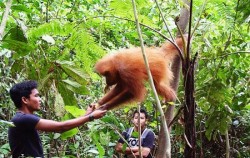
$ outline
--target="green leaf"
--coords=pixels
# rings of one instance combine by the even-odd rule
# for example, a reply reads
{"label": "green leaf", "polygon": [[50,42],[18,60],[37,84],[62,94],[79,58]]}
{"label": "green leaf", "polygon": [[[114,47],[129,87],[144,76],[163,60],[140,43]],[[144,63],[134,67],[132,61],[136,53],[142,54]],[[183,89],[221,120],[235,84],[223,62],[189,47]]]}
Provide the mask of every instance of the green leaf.
{"label": "green leaf", "polygon": [[29,76],[27,77],[35,80],[38,80],[38,73],[39,69],[38,71],[35,66],[33,65],[35,65],[35,61],[33,60],[27,60],[26,63],[27,65],[25,66],[27,66],[25,70],[27,75]]}
{"label": "green leaf", "polygon": [[244,107],[249,110],[250,110],[250,104],[249,104]]}
{"label": "green leaf", "polygon": [[60,133],[54,133],[53,139],[57,139],[62,135]]}
{"label": "green leaf", "polygon": [[139,137],[139,133],[137,131],[133,131],[131,135],[134,137],[137,137],[135,138]]}
{"label": "green leaf", "polygon": [[55,100],[54,105],[56,116],[62,117],[63,116],[65,112],[64,107],[64,102],[62,97],[61,94],[56,91],[55,94]]}
{"label": "green leaf", "polygon": [[79,148],[80,143],[78,142],[77,141],[74,145],[74,146],[76,149]]}
{"label": "green leaf", "polygon": [[108,145],[108,144],[111,140],[110,133],[109,132],[105,133],[104,132],[100,132],[100,143],[103,145]]}
{"label": "green leaf", "polygon": [[23,5],[19,4],[13,4],[11,7],[11,9],[19,12],[22,11],[27,13],[31,13],[32,11],[30,9]]}
{"label": "green leaf", "polygon": [[89,94],[89,93],[88,89],[84,86],[78,83],[68,79],[69,80],[63,80],[61,81],[65,82],[65,86],[70,90],[75,93],[82,94]]}
{"label": "green leaf", "polygon": [[73,128],[75,129],[72,129],[68,131],[64,132],[61,134],[61,138],[64,140],[73,136],[77,134],[78,132],[78,128]]}
{"label": "green leaf", "polygon": [[14,76],[15,76],[17,72],[21,72],[23,61],[21,60],[15,60],[11,68],[11,75]]}
{"label": "green leaf", "polygon": [[231,104],[232,98],[230,94],[231,94],[231,89],[226,86],[220,79],[215,79],[217,80],[214,80],[208,84],[207,83],[206,87],[203,87],[202,91],[203,95],[202,93],[203,96],[207,96],[207,99],[210,104],[215,106],[221,105],[221,103]]}
{"label": "green leaf", "polygon": [[65,106],[65,110],[75,117],[83,116],[86,112],[85,110],[81,109],[77,108],[79,107],[73,106]]}
{"label": "green leaf", "polygon": [[58,61],[57,59],[56,63],[59,64],[66,74],[73,78],[79,83],[83,85],[84,85],[88,82],[86,80],[87,76],[84,73],[83,71],[78,68],[74,67],[72,63],[67,61]]}
{"label": "green leaf", "polygon": [[230,117],[225,117],[227,118],[222,118],[219,123],[218,129],[221,133],[221,134],[225,135],[228,129],[228,124],[232,122],[231,121]]}
{"label": "green leaf", "polygon": [[95,149],[91,149],[87,151],[90,153],[99,154],[99,152]]}
{"label": "green leaf", "polygon": [[3,144],[0,148],[0,153],[2,153],[6,155],[10,152],[10,148],[9,143],[5,143],[7,144]]}
{"label": "green leaf", "polygon": [[[109,115],[105,115],[102,119],[103,123],[104,122],[118,126],[121,126],[121,122],[119,122],[118,118],[115,116]],[[123,130],[125,130],[124,128]]]}
{"label": "green leaf", "polygon": [[72,105],[70,106],[74,105],[77,105],[77,101],[75,97],[73,92],[66,88],[65,84],[63,83],[65,82],[59,82],[59,85],[58,83],[57,88],[60,94],[62,95],[65,105]]}
{"label": "green leaf", "polygon": [[210,141],[211,140],[212,132],[211,128],[207,129],[206,128],[205,134],[206,138]]}
{"label": "green leaf", "polygon": [[233,114],[233,112],[231,108],[227,105],[224,106],[224,107],[227,112],[231,114]]}
{"label": "green leaf", "polygon": [[103,157],[105,153],[105,149],[102,147],[100,143],[96,143],[96,147],[97,147],[99,153],[99,157],[102,158]]}
{"label": "green leaf", "polygon": [[[50,74],[45,74],[47,75],[43,76],[43,78],[41,78],[39,84],[39,88],[44,88],[48,83],[53,76],[53,74],[52,73],[48,73]],[[47,87],[46,86],[46,88],[47,88]]]}
{"label": "green leaf", "polygon": [[15,127],[14,123],[9,121],[1,120],[0,119],[0,124],[6,125],[10,127]]}
{"label": "green leaf", "polygon": [[70,37],[65,41],[65,45],[68,49],[69,50],[65,49],[65,53],[67,53],[71,50],[74,50],[74,53],[76,53],[75,57],[76,65],[80,65],[81,69],[88,74],[90,74],[92,79],[96,79],[97,78],[97,74],[95,73],[93,73],[93,66],[96,60],[97,60],[102,57],[105,53],[103,49],[100,45],[96,43],[96,39],[86,30],[85,29],[86,26],[79,26],[75,28],[75,29],[70,35]]}
{"label": "green leaf", "polygon": [[122,146],[122,151],[125,152],[127,145],[125,142]]}
{"label": "green leaf", "polygon": [[[133,6],[131,1],[129,0],[113,0],[110,5],[110,7],[116,15],[120,15],[128,17],[132,17],[132,18],[134,17],[133,10]],[[148,3],[150,2],[143,0],[137,0],[136,3],[138,10],[139,10],[144,7],[150,4]]]}
{"label": "green leaf", "polygon": [[51,21],[51,22],[40,25],[38,27],[30,29],[28,32],[28,39],[33,42],[34,42],[43,35],[54,35],[67,36],[68,34],[73,32],[73,25],[69,23],[67,23],[63,25],[58,21]]}
{"label": "green leaf", "polygon": [[27,55],[28,54],[33,50],[34,50],[34,47],[24,42],[22,42],[14,40],[3,40],[2,43],[2,47],[16,52],[13,54],[13,58],[16,59],[18,59],[22,57]]}
{"label": "green leaf", "polygon": [[[125,17],[129,19],[134,20],[133,6],[130,0],[115,0],[111,2],[110,7],[112,9],[112,13],[116,15],[116,16]],[[154,24],[154,22],[148,16],[148,12],[144,12],[144,8],[152,5],[150,1],[141,0],[137,0],[139,1],[136,1],[138,15],[138,19],[141,23],[149,25],[149,26],[153,26]],[[136,36],[137,37],[138,37],[137,33]]]}
{"label": "green leaf", "polygon": [[52,36],[48,35],[43,35],[42,38],[43,40],[52,45],[56,44],[55,43],[55,41]]}
{"label": "green leaf", "polygon": [[27,43],[27,38],[26,38],[24,33],[22,29],[18,26],[14,26],[16,27],[11,28],[6,34],[3,39],[4,40],[14,40]]}

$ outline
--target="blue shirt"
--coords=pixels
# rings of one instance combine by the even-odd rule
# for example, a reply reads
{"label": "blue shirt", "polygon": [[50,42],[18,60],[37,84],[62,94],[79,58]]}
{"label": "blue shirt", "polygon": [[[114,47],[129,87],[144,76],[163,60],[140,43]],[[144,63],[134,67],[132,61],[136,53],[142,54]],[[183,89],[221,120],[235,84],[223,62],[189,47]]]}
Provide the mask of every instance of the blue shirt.
{"label": "blue shirt", "polygon": [[25,114],[21,112],[17,112],[13,118],[10,120],[14,123],[15,127],[10,127],[8,131],[8,137],[11,150],[11,151],[13,158],[17,158],[22,155],[26,157],[28,156],[33,157],[44,157],[43,152],[41,141],[38,133],[36,129],[35,128],[36,124],[38,123],[40,119],[37,115],[31,114]]}
{"label": "blue shirt", "polygon": [[[154,146],[155,135],[154,132],[149,129],[147,129],[148,131],[145,137],[145,138],[142,139],[142,147],[146,147],[151,149],[152,150]],[[138,138],[133,136],[133,134],[129,133],[129,129],[128,129],[122,133],[122,134],[126,141],[127,140],[130,147],[137,146],[139,146],[139,143]],[[121,137],[118,141],[118,142],[123,144],[124,143],[125,143]],[[151,153],[149,153],[150,154],[146,157],[148,158],[152,158]],[[145,132],[145,130],[143,130],[141,135],[143,135],[143,132]],[[133,133],[133,130],[132,131]],[[125,156],[126,158],[126,155]]]}

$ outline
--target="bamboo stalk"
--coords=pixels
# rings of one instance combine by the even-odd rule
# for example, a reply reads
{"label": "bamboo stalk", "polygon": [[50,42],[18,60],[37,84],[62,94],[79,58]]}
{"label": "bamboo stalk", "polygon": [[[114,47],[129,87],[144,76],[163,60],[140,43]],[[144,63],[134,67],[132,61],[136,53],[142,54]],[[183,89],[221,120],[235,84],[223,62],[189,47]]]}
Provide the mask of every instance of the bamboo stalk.
{"label": "bamboo stalk", "polygon": [[161,109],[161,104],[157,93],[154,85],[152,75],[149,68],[149,64],[147,58],[145,54],[145,51],[144,44],[141,32],[140,25],[138,19],[137,11],[136,9],[136,5],[134,0],[132,0],[133,7],[135,20],[140,41],[142,52],[142,53],[144,60],[147,72],[149,79],[150,85],[153,90],[153,93],[156,99],[157,107],[159,109],[161,116],[161,121],[163,126],[164,132],[166,135],[166,139],[167,143],[166,148],[166,158],[171,158],[171,148],[170,135],[168,129],[167,124],[165,120],[165,116],[162,107]]}

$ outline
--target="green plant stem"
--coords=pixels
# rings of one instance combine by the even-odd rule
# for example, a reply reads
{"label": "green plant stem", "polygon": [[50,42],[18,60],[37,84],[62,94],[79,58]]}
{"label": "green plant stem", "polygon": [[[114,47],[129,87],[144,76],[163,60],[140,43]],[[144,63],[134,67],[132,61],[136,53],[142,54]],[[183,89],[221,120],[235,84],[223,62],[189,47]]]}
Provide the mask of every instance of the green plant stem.
{"label": "green plant stem", "polygon": [[58,18],[58,14],[59,14],[61,7],[62,9],[62,5],[64,1],[65,0],[62,0],[60,4],[60,8],[59,6],[58,9],[56,13],[55,17]]}
{"label": "green plant stem", "polygon": [[139,137],[138,135],[139,147],[139,157],[141,157],[142,158],[141,151],[142,148],[141,147],[142,143],[141,145],[141,120],[140,122],[141,118],[140,120],[141,116],[140,110],[141,108],[139,103],[138,105],[138,115],[139,113],[138,119],[139,117],[138,122],[138,129]]}
{"label": "green plant stem", "polygon": [[131,147],[130,146],[127,141],[119,131],[116,127],[116,126],[110,124],[108,125],[105,123],[102,124],[105,126],[107,126],[114,130],[115,130],[115,131],[126,144],[129,148],[133,156],[136,158],[136,157],[132,151]]}
{"label": "green plant stem", "polygon": [[161,9],[159,5],[157,0],[154,0],[160,12],[160,14],[166,27],[169,34],[172,40],[173,42],[174,40],[174,39],[169,29],[163,14]]}
{"label": "green plant stem", "polygon": [[144,44],[141,31],[140,26],[138,19],[136,8],[135,2],[136,1],[132,0],[133,7],[135,19],[136,24],[139,37],[141,45],[142,53],[144,60],[147,72],[149,79],[150,85],[153,90],[154,95],[156,99],[157,107],[159,109],[161,116],[161,121],[163,126],[164,132],[166,136],[167,145],[166,146],[166,158],[170,158],[171,156],[171,146],[170,137],[165,117],[163,110],[161,107],[161,104],[155,88],[153,81],[152,75],[149,68],[149,65],[145,52]]}
{"label": "green plant stem", "polygon": [[46,19],[45,20],[48,24],[49,20],[48,18],[49,14],[48,16],[49,12],[48,14],[49,10],[49,1],[47,1],[46,6]]}
{"label": "green plant stem", "polygon": [[195,29],[196,31],[202,18],[202,13],[204,12],[206,4],[207,4],[207,0],[205,0],[203,3],[202,8],[199,15],[200,15],[198,18],[198,20],[194,27],[192,34],[191,32],[191,36],[192,38],[195,32]]}
{"label": "green plant stem", "polygon": [[226,158],[230,158],[230,150],[229,137],[228,130],[226,130],[225,139],[226,137]]}

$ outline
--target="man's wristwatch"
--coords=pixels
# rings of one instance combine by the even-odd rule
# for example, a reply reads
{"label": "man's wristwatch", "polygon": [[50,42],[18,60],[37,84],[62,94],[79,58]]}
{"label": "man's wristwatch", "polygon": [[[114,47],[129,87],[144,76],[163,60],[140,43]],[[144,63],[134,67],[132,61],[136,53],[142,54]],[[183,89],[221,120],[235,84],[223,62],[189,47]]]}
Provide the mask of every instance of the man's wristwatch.
{"label": "man's wristwatch", "polygon": [[94,116],[91,114],[89,114],[89,121],[93,121],[94,120]]}

